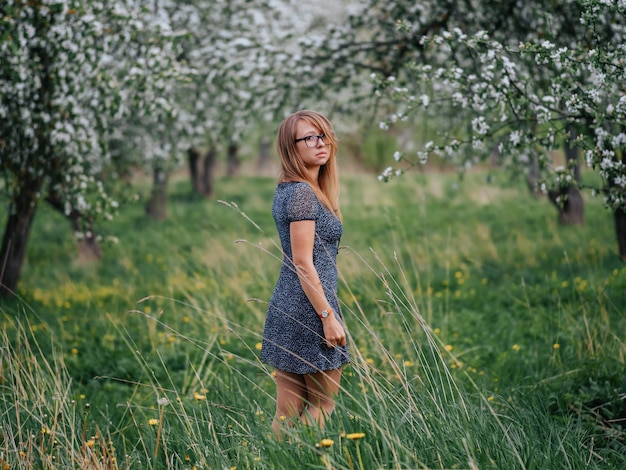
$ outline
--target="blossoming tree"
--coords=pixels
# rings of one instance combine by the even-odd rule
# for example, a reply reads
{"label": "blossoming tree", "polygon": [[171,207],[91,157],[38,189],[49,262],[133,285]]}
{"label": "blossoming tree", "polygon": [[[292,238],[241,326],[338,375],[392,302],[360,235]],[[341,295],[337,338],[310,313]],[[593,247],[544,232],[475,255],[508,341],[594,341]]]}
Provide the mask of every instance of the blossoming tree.
{"label": "blossoming tree", "polygon": [[0,20],[0,172],[10,206],[0,254],[0,295],[11,295],[17,285],[36,209],[40,201],[47,201],[69,218],[80,241],[96,258],[100,254],[93,228],[96,221],[110,218],[117,206],[112,189],[113,175],[124,174],[131,167],[142,166],[153,171],[155,184],[147,211],[158,217],[164,216],[165,187],[168,171],[180,165],[183,152],[203,146],[213,149],[222,144],[234,155],[243,135],[259,121],[271,119],[289,107],[300,77],[289,72],[298,60],[286,51],[291,35],[309,24],[310,15],[301,15],[303,6],[291,0],[201,0],[140,2],[135,0],[119,0],[111,3],[92,0],[44,0],[25,2],[9,0]]}
{"label": "blossoming tree", "polygon": [[93,242],[92,225],[97,218],[110,218],[118,203],[107,193],[104,176],[111,162],[107,146],[112,122],[120,117],[129,107],[142,108],[154,77],[173,67],[176,53],[171,34],[167,33],[148,9],[130,0],[110,4],[88,0],[43,0],[29,2],[5,1],[0,26],[0,169],[9,206],[0,255],[0,295],[6,296],[14,292],[21,270],[36,209],[40,202],[46,200],[72,220],[75,229]]}
{"label": "blossoming tree", "polygon": [[[396,156],[412,166],[425,161],[432,153],[444,156],[465,167],[472,166],[492,152],[489,144],[497,144],[499,154],[507,157],[509,164],[537,174],[537,184],[559,206],[563,215],[568,208],[583,206],[578,189],[587,188],[604,197],[605,206],[613,211],[620,257],[626,261],[626,133],[625,62],[626,6],[624,2],[591,1],[571,2],[570,12],[576,12],[578,27],[571,27],[571,18],[559,11],[543,18],[552,20],[543,24],[543,28],[553,28],[547,40],[531,37],[515,45],[483,30],[467,34],[458,27],[422,39],[423,47],[435,50],[448,66],[434,67],[429,64],[407,61],[404,70],[407,74],[406,87],[399,87],[382,76],[378,83],[397,106],[389,120],[404,119],[419,109],[433,111],[447,109],[455,114],[460,124],[467,123],[462,132],[441,133],[438,141],[429,141],[412,160],[401,153]],[[575,149],[584,151],[586,166],[598,172],[602,184],[595,186],[581,183]],[[566,165],[554,165],[550,152],[560,148],[565,149]],[[390,168],[381,177],[385,179],[394,173]]]}
{"label": "blossoming tree", "polygon": [[[320,48],[317,60],[327,57],[342,58],[334,64],[348,63],[343,69],[348,74],[371,72],[379,102],[392,108],[381,127],[412,119],[434,119],[445,125],[437,138],[424,144],[417,152],[399,151],[394,155],[401,163],[386,169],[380,179],[386,180],[426,161],[433,153],[452,161],[462,169],[469,168],[498,151],[503,163],[527,174],[533,185],[544,190],[556,204],[563,222],[578,223],[582,222],[582,199],[578,190],[587,187],[580,182],[577,160],[578,150],[585,151],[585,162],[601,176],[602,184],[591,190],[604,196],[606,206],[614,211],[620,256],[626,260],[626,188],[624,98],[625,25],[626,5],[623,0],[567,0],[549,3],[534,1],[519,2],[430,0],[422,2],[370,0],[346,25],[334,28]],[[565,165],[555,166],[550,152],[562,148],[567,158]],[[330,84],[334,84],[332,72],[322,76]]]}

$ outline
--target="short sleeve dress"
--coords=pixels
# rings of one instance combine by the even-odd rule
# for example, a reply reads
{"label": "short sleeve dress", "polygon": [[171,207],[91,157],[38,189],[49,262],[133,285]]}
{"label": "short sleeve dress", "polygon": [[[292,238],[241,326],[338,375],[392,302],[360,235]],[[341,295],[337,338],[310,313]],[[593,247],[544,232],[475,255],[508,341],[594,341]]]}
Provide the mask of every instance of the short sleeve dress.
{"label": "short sleeve dress", "polygon": [[307,374],[336,369],[350,361],[348,347],[325,348],[322,322],[303,290],[293,265],[290,235],[290,222],[304,220],[315,220],[315,238],[313,252],[313,262],[318,274],[327,299],[339,321],[343,321],[337,297],[337,274],[336,261],[342,229],[341,221],[335,217],[328,208],[319,202],[310,186],[303,182],[288,182],[277,185],[272,206],[272,212],[278,231],[283,253],[283,260],[278,281],[269,303],[265,324],[261,355],[261,360],[277,369],[294,374]]}

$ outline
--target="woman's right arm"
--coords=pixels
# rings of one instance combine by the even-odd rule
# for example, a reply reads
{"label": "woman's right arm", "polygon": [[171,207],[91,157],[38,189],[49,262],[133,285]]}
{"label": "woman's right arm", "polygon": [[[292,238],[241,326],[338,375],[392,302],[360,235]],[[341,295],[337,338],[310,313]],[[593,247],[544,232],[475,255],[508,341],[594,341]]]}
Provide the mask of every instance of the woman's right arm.
{"label": "woman's right arm", "polygon": [[[290,233],[293,262],[303,290],[317,313],[331,309],[330,305],[326,297],[317,271],[313,262],[313,252],[315,237],[315,220],[301,220],[290,223]],[[326,342],[332,346],[346,346],[346,335],[343,327],[333,314],[322,320]]]}

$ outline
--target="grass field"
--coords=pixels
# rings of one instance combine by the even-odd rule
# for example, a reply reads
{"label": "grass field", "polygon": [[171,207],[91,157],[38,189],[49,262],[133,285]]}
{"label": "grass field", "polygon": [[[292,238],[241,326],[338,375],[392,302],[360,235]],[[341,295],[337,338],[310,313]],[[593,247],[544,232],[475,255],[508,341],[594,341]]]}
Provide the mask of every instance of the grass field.
{"label": "grass field", "polygon": [[561,469],[626,468],[626,266],[619,261],[611,213],[603,209],[599,200],[587,199],[584,227],[559,227],[554,207],[500,174],[474,173],[461,182],[452,175],[411,174],[385,185],[366,175],[342,177],[343,239],[338,261],[342,307],[348,325],[353,361],[346,369],[337,409],[324,433],[295,425],[284,443],[274,440],[270,427],[274,408],[272,371],[258,360],[265,310],[280,268],[280,252],[270,208],[274,185],[272,178],[250,177],[217,181],[217,201],[191,198],[186,180],[175,183],[168,201],[169,218],[161,223],[144,217],[142,190],[101,233],[105,259],[98,263],[79,263],[68,223],[45,206],[39,208],[20,285],[20,298],[0,302],[2,322],[0,377],[0,461],[8,468],[136,468],[217,469],[280,468],[393,469],[436,468]]}

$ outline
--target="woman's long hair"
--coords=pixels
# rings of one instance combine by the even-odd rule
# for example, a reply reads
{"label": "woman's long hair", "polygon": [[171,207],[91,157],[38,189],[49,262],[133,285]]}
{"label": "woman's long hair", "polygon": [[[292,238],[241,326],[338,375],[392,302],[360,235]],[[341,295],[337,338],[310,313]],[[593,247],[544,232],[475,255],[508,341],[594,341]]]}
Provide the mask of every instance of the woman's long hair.
{"label": "woman's long hair", "polygon": [[[276,142],[276,147],[281,160],[282,173],[279,181],[300,181],[309,183],[317,198],[341,220],[341,215],[339,204],[339,190],[338,171],[336,161],[336,156],[338,148],[337,141],[332,125],[328,119],[320,113],[309,110],[302,110],[288,116],[281,124],[278,131]],[[321,134],[325,134],[324,142],[329,149],[329,158],[326,164],[320,167],[317,181],[311,181],[306,170],[306,167],[299,156],[295,141],[296,137],[296,127],[299,120],[304,120],[318,129]]]}

